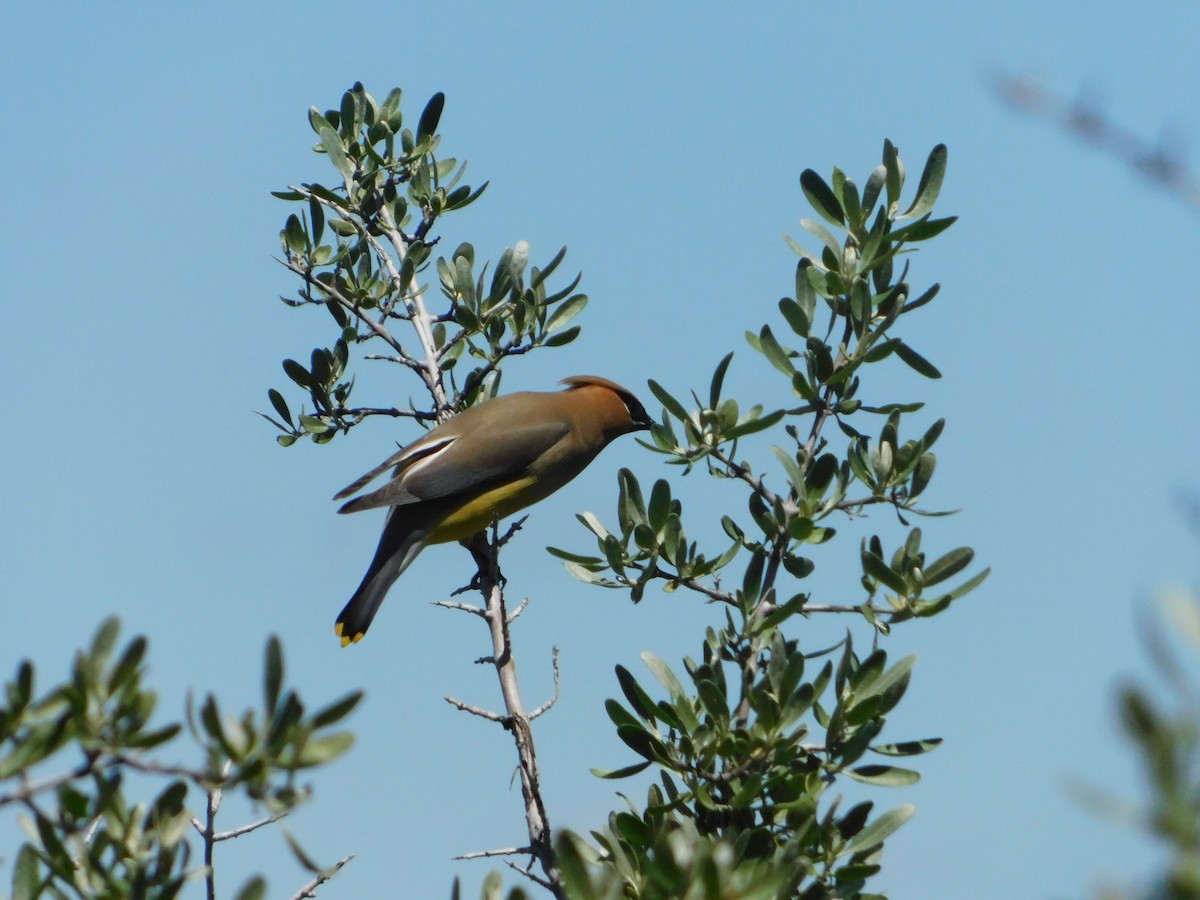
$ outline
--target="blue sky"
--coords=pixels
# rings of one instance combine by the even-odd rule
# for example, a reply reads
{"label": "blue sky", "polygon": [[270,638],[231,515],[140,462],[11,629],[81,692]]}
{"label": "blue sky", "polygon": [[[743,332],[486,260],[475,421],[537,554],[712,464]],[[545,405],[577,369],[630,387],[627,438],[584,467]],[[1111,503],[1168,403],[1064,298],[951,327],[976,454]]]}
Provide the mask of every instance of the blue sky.
{"label": "blue sky", "polygon": [[[739,336],[771,319],[796,262],[779,237],[807,214],[797,174],[838,165],[862,183],[888,136],[915,171],[933,144],[947,142],[951,159],[938,210],[962,220],[915,258],[914,283],[942,282],[940,298],[913,320],[911,342],[944,372],[934,384],[882,367],[880,391],[920,392],[930,417],[947,417],[930,504],[965,509],[925,528],[933,546],[972,545],[994,576],[948,615],[897,631],[890,650],[921,655],[910,692],[888,726],[894,738],[942,735],[947,744],[921,762],[922,784],[877,798],[882,806],[916,802],[918,816],[889,843],[879,887],[901,897],[1079,897],[1105,877],[1134,878],[1153,869],[1155,851],[1077,804],[1067,786],[1078,779],[1125,797],[1138,792],[1137,772],[1113,722],[1113,686],[1146,668],[1135,632],[1136,612],[1163,582],[1195,578],[1194,545],[1178,508],[1178,491],[1195,487],[1198,306],[1193,295],[1197,216],[1100,153],[996,103],[983,77],[992,65],[1035,76],[1068,95],[1083,83],[1099,88],[1113,117],[1151,138],[1167,123],[1195,137],[1198,7],[1181,1],[1143,6],[1133,17],[1106,3],[605,5],[207,4],[195,7],[25,4],[9,11],[0,41],[0,111],[6,123],[3,322],[8,403],[0,573],[6,596],[0,671],[31,655],[46,685],[109,612],[151,639],[151,678],[172,714],[189,688],[214,691],[234,708],[255,701],[265,635],[282,636],[292,679],[314,705],[362,686],[355,751],[315,780],[316,798],[291,827],[323,861],[358,854],[322,897],[446,896],[455,873],[473,897],[488,864],[451,862],[452,855],[521,841],[520,796],[509,784],[515,757],[503,734],[446,706],[445,693],[486,706],[496,690],[471,661],[487,651],[481,627],[429,604],[466,578],[462,550],[429,550],[397,586],[366,641],[340,651],[330,625],[375,548],[379,516],[337,517],[328,497],[414,432],[380,421],[326,447],[279,448],[261,418],[267,386],[285,386],[278,362],[328,339],[325,318],[281,305],[294,282],[271,258],[288,208],[267,192],[328,175],[305,119],[309,105],[330,108],[356,79],[380,98],[400,84],[412,117],[434,90],[446,92],[442,151],[470,161],[469,180],[492,184],[476,207],[445,220],[448,245],[470,240],[484,259],[523,239],[543,261],[565,243],[592,299],[579,342],[511,367],[505,387],[547,389],[566,374],[597,371],[649,397],[647,377],[687,394],[729,349],[737,350],[730,385],[750,393],[768,371]],[[588,545],[572,514],[588,508],[612,518],[616,469],[629,465],[647,482],[670,473],[628,439],[533,514],[507,565],[512,594],[532,598],[517,638],[526,693],[534,704],[550,690],[550,646],[561,648],[563,698],[537,731],[550,813],[556,826],[591,828],[619,801],[587,768],[621,766],[630,756],[602,722],[601,702],[617,690],[611,668],[649,649],[670,661],[696,651],[710,611],[678,595],[649,595],[641,605],[573,582],[540,548]],[[280,896],[306,881],[273,833],[224,846],[226,887],[261,867]],[[393,372],[363,369],[360,392],[394,404],[413,389]],[[857,579],[828,569],[817,587],[832,602]],[[694,478],[682,484],[704,511],[709,486]]]}

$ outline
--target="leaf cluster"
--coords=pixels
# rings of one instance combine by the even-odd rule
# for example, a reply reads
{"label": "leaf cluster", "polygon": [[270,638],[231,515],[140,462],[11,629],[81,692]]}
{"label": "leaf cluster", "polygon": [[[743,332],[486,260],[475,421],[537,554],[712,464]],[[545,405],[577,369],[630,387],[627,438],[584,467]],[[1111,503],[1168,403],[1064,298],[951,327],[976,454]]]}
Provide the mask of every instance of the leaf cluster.
{"label": "leaf cluster", "polygon": [[[310,110],[309,123],[319,139],[313,150],[327,156],[339,179],[331,184],[305,183],[274,194],[303,208],[288,216],[280,235],[283,265],[302,279],[296,297],[281,298],[291,306],[325,306],[337,327],[332,345],[312,349],[307,366],[293,358],[282,362],[286,376],[305,393],[306,404],[296,414],[278,389],[267,392],[275,415],[263,415],[282,432],[276,439],[286,447],[305,435],[323,444],[372,415],[409,416],[428,423],[496,393],[504,360],[533,350],[569,344],[580,331],[569,322],[587,306],[587,296],[577,291],[580,275],[552,288],[550,280],[563,261],[565,247],[543,266],[530,266],[529,247],[523,240],[502,252],[494,265],[477,263],[474,246],[462,242],[448,255],[437,254],[439,217],[472,204],[484,190],[461,183],[467,163],[439,155],[438,127],[445,100],[439,92],[427,103],[414,131],[405,127],[398,87],[380,104],[358,83],[344,94],[338,110]],[[365,407],[352,405],[351,347],[379,347],[366,356],[403,365],[419,376],[431,396],[428,406],[411,401],[407,407]],[[413,340],[401,338],[393,327],[399,322],[412,324]],[[435,278],[443,302],[433,310],[429,290]],[[446,397],[443,379],[450,380],[453,395]]]}
{"label": "leaf cluster", "polygon": [[[821,220],[801,220],[823,246],[817,255],[788,240],[800,254],[792,295],[778,301],[782,330],[767,324],[745,335],[750,346],[783,381],[790,403],[742,402],[724,389],[733,353],[720,360],[704,395],[692,391],[690,405],[654,380],[649,385],[664,409],[645,446],[689,474],[699,469],[745,489],[745,509],[720,516],[725,543],[707,547],[688,537],[683,500],[668,479],[657,479],[647,497],[632,471],[621,471],[615,529],[590,513],[579,518],[597,542],[595,555],[552,548],[576,577],[599,586],[627,589],[636,603],[652,582],[721,606],[724,622],[707,630],[698,659],[685,658],[681,674],[650,653],[642,656],[666,697],[658,700],[625,667],[616,668],[624,701],[608,700],[607,713],[637,762],[601,775],[621,779],[652,768],[658,775],[643,805],[612,815],[590,855],[579,849],[596,897],[618,882],[629,897],[673,896],[681,883],[661,879],[676,843],[700,840],[708,880],[762,879],[764,896],[859,897],[878,868],[883,840],[913,814],[907,805],[875,816],[872,800],[844,810],[829,790],[842,776],[874,786],[905,786],[919,775],[888,760],[932,750],[940,739],[884,742],[880,733],[908,686],[914,657],[890,663],[879,642],[898,622],[935,615],[980,584],[988,571],[957,581],[975,557],[967,546],[927,557],[911,516],[945,515],[920,505],[937,467],[933,448],[945,426],[941,418],[906,440],[901,427],[923,404],[895,398],[864,399],[867,372],[892,356],[925,377],[941,377],[936,367],[905,340],[899,322],[937,297],[937,284],[914,296],[902,257],[955,221],[931,217],[948,156],[940,144],[930,153],[911,204],[900,207],[906,172],[894,145],[885,141],[882,160],[861,191],[837,168],[829,182],[807,169],[800,186]],[[803,584],[816,569],[822,546],[875,507],[891,510],[906,535],[891,552],[876,533],[860,539],[861,595],[853,601],[819,602]],[[833,648],[807,649],[792,630],[805,618],[822,613],[858,613],[870,623],[873,644],[866,654],[857,653],[850,633]],[[773,439],[763,461],[745,453]],[[771,879],[787,872],[785,889]]]}
{"label": "leaf cluster", "polygon": [[[223,837],[213,830],[214,798],[234,790],[266,809],[269,819],[236,832],[245,833],[286,814],[309,795],[294,779],[300,770],[329,762],[350,747],[349,732],[331,730],[356,706],[362,695],[355,692],[311,714],[292,690],[283,690],[283,657],[277,638],[268,640],[264,666],[264,702],[262,710],[247,710],[238,720],[223,715],[212,695],[195,712],[190,701],[185,721],[203,760],[192,766],[163,762],[160,754],[186,727],[180,722],[154,723],[157,695],[144,684],[147,639],[137,636],[118,650],[119,622],[111,617],[100,626],[88,648],[77,653],[68,679],[40,694],[36,691],[34,664],[24,660],[3,690],[4,703],[0,710],[0,806],[23,812],[30,838],[17,853],[13,884],[13,897],[176,897],[187,881],[206,873],[193,863],[194,844],[206,847],[205,857],[211,859],[211,844]],[[129,797],[130,774],[141,776],[137,784],[159,782],[165,785],[149,800],[135,801]],[[261,896],[261,879],[251,878],[237,896]],[[193,808],[198,799],[209,811],[205,826]],[[56,766],[59,771],[35,781],[31,773]]]}

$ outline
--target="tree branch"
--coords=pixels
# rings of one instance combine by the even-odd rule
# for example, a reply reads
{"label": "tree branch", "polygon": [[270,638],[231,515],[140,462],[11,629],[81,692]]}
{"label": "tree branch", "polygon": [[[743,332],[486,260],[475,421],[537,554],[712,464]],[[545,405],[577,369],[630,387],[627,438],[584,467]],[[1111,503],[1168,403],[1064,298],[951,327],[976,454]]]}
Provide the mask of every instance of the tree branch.
{"label": "tree branch", "polygon": [[343,858],[328,869],[321,872],[311,881],[294,894],[291,900],[306,900],[316,897],[316,888],[329,881],[345,865],[355,857],[351,855]]}
{"label": "tree branch", "polygon": [[[527,713],[519,688],[503,592],[504,579],[499,567],[498,550],[520,525],[519,521],[501,539],[496,522],[492,525],[490,541],[486,532],[481,532],[465,543],[476,564],[477,574],[474,583],[486,602],[486,619],[492,639],[492,662],[496,670],[506,713],[505,717],[496,717],[512,735],[518,756],[521,788],[524,801],[530,853],[538,862],[546,876],[544,880],[529,871],[515,868],[562,900],[566,897],[560,884],[551,839],[551,830],[542,795],[534,741],[530,723],[535,714]],[[497,714],[484,714],[488,718]]]}

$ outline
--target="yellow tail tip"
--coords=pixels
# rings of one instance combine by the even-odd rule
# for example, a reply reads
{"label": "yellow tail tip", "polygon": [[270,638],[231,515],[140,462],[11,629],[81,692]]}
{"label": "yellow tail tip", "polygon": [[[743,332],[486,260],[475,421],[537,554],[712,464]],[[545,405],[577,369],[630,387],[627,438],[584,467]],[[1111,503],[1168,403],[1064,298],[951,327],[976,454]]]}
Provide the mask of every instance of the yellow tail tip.
{"label": "yellow tail tip", "polygon": [[343,622],[337,622],[335,626],[335,633],[340,639],[340,646],[345,647],[353,643],[358,643],[363,637],[366,632],[359,632],[352,636],[343,634],[344,626]]}

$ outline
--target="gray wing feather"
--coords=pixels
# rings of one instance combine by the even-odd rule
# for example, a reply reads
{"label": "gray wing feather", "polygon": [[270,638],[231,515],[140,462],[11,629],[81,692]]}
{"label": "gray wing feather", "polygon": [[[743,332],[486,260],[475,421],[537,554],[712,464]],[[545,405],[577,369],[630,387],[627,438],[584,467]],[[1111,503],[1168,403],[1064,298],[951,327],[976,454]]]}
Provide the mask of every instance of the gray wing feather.
{"label": "gray wing feather", "polygon": [[[570,431],[566,422],[551,422],[513,428],[483,437],[451,438],[433,445],[411,462],[404,461],[404,450],[391,459],[405,463],[404,468],[389,482],[377,490],[347,502],[338,512],[352,512],[384,506],[395,506],[440,499],[467,493],[527,472],[534,462],[563,438]],[[359,481],[365,484],[396,462],[389,460]],[[354,492],[349,488],[338,497]]]}
{"label": "gray wing feather", "polygon": [[398,451],[383,462],[334,495],[333,500],[342,499],[354,494],[388,470],[399,465],[410,465],[424,457],[433,454],[455,440],[455,436],[449,436],[425,444],[424,439],[413,443]]}

